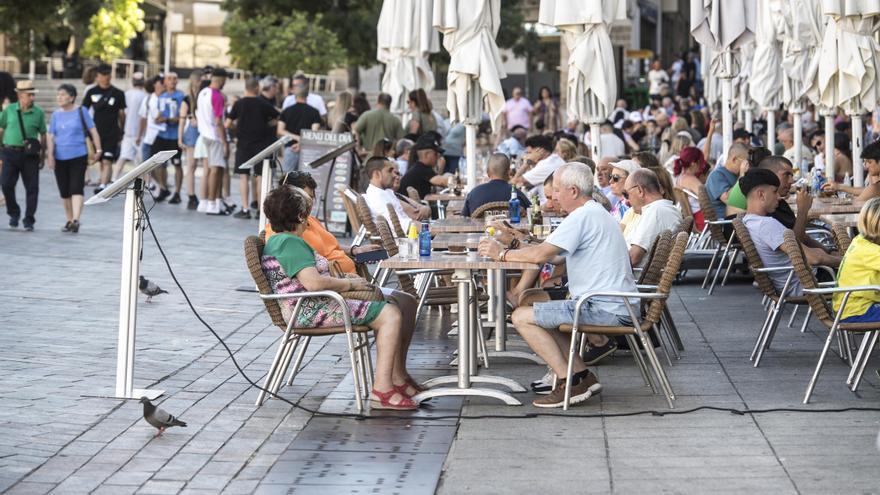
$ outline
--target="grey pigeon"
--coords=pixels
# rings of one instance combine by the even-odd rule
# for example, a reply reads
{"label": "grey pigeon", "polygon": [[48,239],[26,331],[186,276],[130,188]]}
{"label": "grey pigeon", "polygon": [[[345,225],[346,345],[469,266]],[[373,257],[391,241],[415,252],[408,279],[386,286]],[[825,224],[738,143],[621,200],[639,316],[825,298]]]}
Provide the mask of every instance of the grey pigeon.
{"label": "grey pigeon", "polygon": [[166,294],[169,292],[163,289],[162,289],[157,285],[153,282],[147,279],[141,275],[139,278],[139,288],[140,292],[147,296],[146,302],[151,302],[151,298],[158,295],[162,294]]}
{"label": "grey pigeon", "polygon": [[144,418],[149,424],[158,429],[156,437],[160,436],[167,428],[175,426],[187,427],[186,423],[178,419],[166,411],[152,404],[147,397],[141,397],[139,402],[143,404],[143,414]]}

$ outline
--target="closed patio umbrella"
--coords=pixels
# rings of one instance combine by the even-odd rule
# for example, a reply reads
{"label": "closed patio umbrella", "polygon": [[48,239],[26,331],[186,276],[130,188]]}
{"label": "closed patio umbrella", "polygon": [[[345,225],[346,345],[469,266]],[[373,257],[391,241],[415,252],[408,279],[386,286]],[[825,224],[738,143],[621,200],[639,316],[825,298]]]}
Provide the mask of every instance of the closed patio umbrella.
{"label": "closed patio umbrella", "polygon": [[433,0],[384,0],[377,27],[377,60],[386,65],[382,83],[382,91],[392,96],[392,113],[405,113],[407,96],[410,91],[421,88],[428,92],[434,87],[434,76],[427,59],[428,54],[439,52],[439,35],[432,27],[433,13]]}
{"label": "closed patio umbrella", "polygon": [[751,97],[750,92],[751,80],[753,68],[753,60],[756,47],[755,42],[748,42],[741,47],[741,54],[744,62],[740,72],[734,82],[735,95],[735,99],[738,109],[738,115],[740,115],[746,131],[752,132],[753,128],[753,119],[754,101]]}
{"label": "closed patio umbrella", "polygon": [[494,130],[497,126],[504,106],[504,98],[500,80],[506,77],[495,39],[500,25],[500,0],[434,0],[433,26],[443,34],[443,45],[451,56],[447,77],[448,94],[447,105],[451,120],[464,123],[466,127],[466,141],[467,185],[469,189],[476,185],[476,127],[480,123],[484,102]]}
{"label": "closed patio umbrella", "polygon": [[588,2],[577,0],[540,0],[539,23],[555,26],[559,29],[569,51],[567,87],[568,116],[590,125],[591,145],[594,159],[601,156],[599,133],[599,126],[609,115],[614,106],[617,94],[615,63],[609,28],[612,23],[626,18],[626,0],[592,0]]}
{"label": "closed patio umbrella", "polygon": [[756,45],[751,65],[751,72],[749,92],[754,101],[767,113],[767,147],[772,150],[775,145],[775,123],[776,111],[781,103],[782,91],[782,72],[780,68],[782,60],[782,44],[781,39],[784,29],[783,3],[787,0],[757,0],[757,16],[755,38]]}
{"label": "closed patio umbrella", "polygon": [[846,110],[852,120],[853,177],[855,185],[864,186],[864,172],[861,158],[862,140],[862,114],[874,110],[878,103],[880,92],[877,79],[878,73],[877,51],[880,47],[873,36],[880,20],[880,0],[822,0],[822,12],[827,18],[824,34],[817,56],[817,75],[815,83],[808,90],[815,101],[827,108],[841,107]]}
{"label": "closed patio umbrella", "polygon": [[690,0],[690,26],[693,37],[701,44],[711,48],[717,53],[712,65],[713,74],[721,80],[722,94],[723,147],[725,153],[732,143],[733,121],[732,109],[733,79],[740,71],[740,61],[736,53],[742,45],[753,39],[756,21],[756,0]]}

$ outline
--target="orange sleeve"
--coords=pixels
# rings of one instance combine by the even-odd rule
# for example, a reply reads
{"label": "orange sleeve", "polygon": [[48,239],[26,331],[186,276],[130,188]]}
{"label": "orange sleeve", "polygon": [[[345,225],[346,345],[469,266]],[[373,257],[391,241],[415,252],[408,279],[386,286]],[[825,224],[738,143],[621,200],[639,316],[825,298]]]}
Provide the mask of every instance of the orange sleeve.
{"label": "orange sleeve", "polygon": [[334,235],[325,229],[318,219],[309,215],[308,222],[308,226],[302,236],[306,243],[319,254],[331,261],[336,261],[341,269],[346,273],[355,274],[356,270],[354,262],[342,249],[338,241]]}

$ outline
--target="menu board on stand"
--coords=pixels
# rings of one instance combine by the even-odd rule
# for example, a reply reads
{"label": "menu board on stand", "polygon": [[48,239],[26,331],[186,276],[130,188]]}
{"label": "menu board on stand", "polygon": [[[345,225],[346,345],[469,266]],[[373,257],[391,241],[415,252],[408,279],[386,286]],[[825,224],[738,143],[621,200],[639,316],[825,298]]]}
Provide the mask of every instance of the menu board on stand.
{"label": "menu board on stand", "polygon": [[312,167],[307,166],[318,161],[342,147],[353,143],[353,136],[349,133],[335,133],[328,131],[315,131],[303,129],[300,136],[300,169],[309,171],[317,184],[313,206],[312,215],[321,220],[329,231],[333,233],[346,233],[347,215],[343,202],[341,194],[337,189],[338,185],[348,186],[351,182],[352,166],[352,159],[351,152],[346,151],[319,165]]}

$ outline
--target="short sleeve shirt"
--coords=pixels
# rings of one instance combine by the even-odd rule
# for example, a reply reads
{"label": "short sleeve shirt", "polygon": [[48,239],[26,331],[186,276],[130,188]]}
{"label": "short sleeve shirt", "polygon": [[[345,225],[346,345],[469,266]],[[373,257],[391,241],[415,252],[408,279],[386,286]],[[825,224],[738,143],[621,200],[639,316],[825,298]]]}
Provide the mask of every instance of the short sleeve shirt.
{"label": "short sleeve shirt", "polygon": [[[665,199],[661,199],[652,202],[642,207],[641,212],[640,219],[626,237],[626,240],[629,246],[639,246],[647,252],[654,241],[661,232],[665,230],[674,230],[682,220],[680,212],[670,200]],[[642,257],[643,263],[648,257]]]}
{"label": "short sleeve shirt", "polygon": [[518,100],[512,98],[506,101],[503,110],[506,115],[508,130],[518,125],[528,129],[530,126],[530,115],[532,111],[532,105],[526,98],[522,97]]}
{"label": "short sleeve shirt", "polygon": [[[461,213],[461,217],[468,217],[477,209],[481,206],[490,202],[509,201],[511,193],[511,185],[504,181],[499,179],[493,179],[472,189],[466,198]],[[516,193],[522,207],[527,209],[531,207],[531,203],[521,191],[517,188]]]}
{"label": "short sleeve shirt", "polygon": [[196,105],[196,116],[199,134],[204,138],[216,140],[222,138],[216,134],[216,119],[222,119],[224,110],[224,98],[222,93],[218,90],[209,86],[204,88],[198,93]]}
{"label": "short sleeve shirt", "polygon": [[387,110],[383,108],[376,108],[363,113],[358,119],[355,125],[360,138],[361,146],[367,149],[372,149],[375,143],[385,138],[395,141],[403,137],[403,129],[401,121]]}
{"label": "short sleeve shirt", "polygon": [[705,186],[710,200],[717,213],[717,219],[723,219],[726,214],[726,204],[720,199],[723,194],[728,191],[737,183],[738,177],[723,167],[712,170],[708,177]]}
{"label": "short sleeve shirt", "polygon": [[293,234],[286,232],[282,232],[271,236],[267,241],[263,251],[263,256],[271,256],[277,259],[279,263],[288,277],[293,278],[302,270],[316,265],[314,252],[310,246],[301,238]]}
{"label": "short sleeve shirt", "polygon": [[[617,221],[596,201],[589,201],[568,215],[545,241],[560,248],[565,259],[568,273],[580,276],[569,276],[569,291],[574,299],[589,292],[636,292],[636,288],[628,255],[627,246]],[[591,298],[591,303],[603,310],[616,315],[628,315],[625,304],[620,298],[599,297]]]}
{"label": "short sleeve shirt", "polygon": [[[6,109],[0,112],[0,128],[4,129],[2,143],[8,146],[24,146],[18,114],[20,107],[18,103],[9,104]],[[22,121],[25,132],[25,137],[35,139],[47,132],[46,121],[44,111],[35,105],[22,112]]]}
{"label": "short sleeve shirt", "polygon": [[138,112],[142,102],[147,96],[144,88],[134,87],[127,90],[125,94],[127,112],[125,121],[124,132],[125,136],[133,138],[137,137],[140,130],[140,118]]}
{"label": "short sleeve shirt", "polygon": [[402,228],[407,233],[412,219],[404,212],[400,201],[391,189],[384,190],[371,184],[370,184],[365,192],[364,197],[371,212],[374,218],[383,217],[388,217],[387,205],[391,205],[397,215]]}
{"label": "short sleeve shirt", "polygon": [[305,103],[297,103],[286,108],[281,112],[280,119],[285,125],[285,129],[292,134],[299,135],[302,129],[310,129],[314,123],[321,124],[321,119],[318,110]]}
{"label": "short sleeve shirt", "polygon": [[[179,117],[180,109],[184,99],[184,94],[178,89],[173,92],[165,92],[159,97],[158,104],[159,113],[166,119],[175,119]],[[159,132],[158,137],[165,140],[170,140],[177,141],[178,137],[178,133],[179,123],[165,122],[165,130]]]}
{"label": "short sleeve shirt", "polygon": [[[52,114],[48,131],[54,138],[54,158],[61,160],[69,160],[87,155],[86,134],[94,125],[92,118],[86,110],[81,107],[77,107],[69,111],[56,110]],[[84,121],[86,128],[82,128]]]}
{"label": "short sleeve shirt", "polygon": [[401,191],[406,192],[408,187],[414,187],[418,192],[421,198],[425,198],[432,190],[432,185],[430,181],[437,173],[433,167],[426,166],[420,163],[416,163],[408,168],[406,173],[401,180],[400,187]]}
{"label": "short sleeve shirt", "polygon": [[236,136],[240,147],[256,146],[261,147],[268,146],[274,140],[276,131],[269,123],[280,116],[278,110],[262,97],[245,97],[240,99],[233,105],[228,118],[236,121]]}
{"label": "short sleeve shirt", "polygon": [[102,139],[102,146],[105,139],[109,141],[117,141],[121,138],[122,130],[119,126],[119,112],[126,109],[126,101],[125,94],[119,89],[112,85],[105,88],[95,85],[86,92],[82,102],[82,106],[93,111],[95,125]]}
{"label": "short sleeve shirt", "polygon": [[[859,235],[852,242],[841,263],[837,281],[839,287],[848,287],[866,285],[880,285],[880,245],[874,243]],[[873,304],[880,304],[880,292],[853,292],[841,317],[846,318],[863,315]],[[835,294],[833,300],[834,310],[838,310],[844,294]]]}
{"label": "short sleeve shirt", "polygon": [[[746,214],[743,218],[743,222],[746,227],[764,266],[768,268],[790,266],[791,262],[787,254],[780,249],[784,241],[783,235],[785,228],[780,222],[771,217],[752,214]],[[772,272],[768,274],[778,292],[782,290],[788,277],[788,272]],[[798,296],[802,295],[802,287],[798,278],[794,275],[789,286],[789,295]]]}

